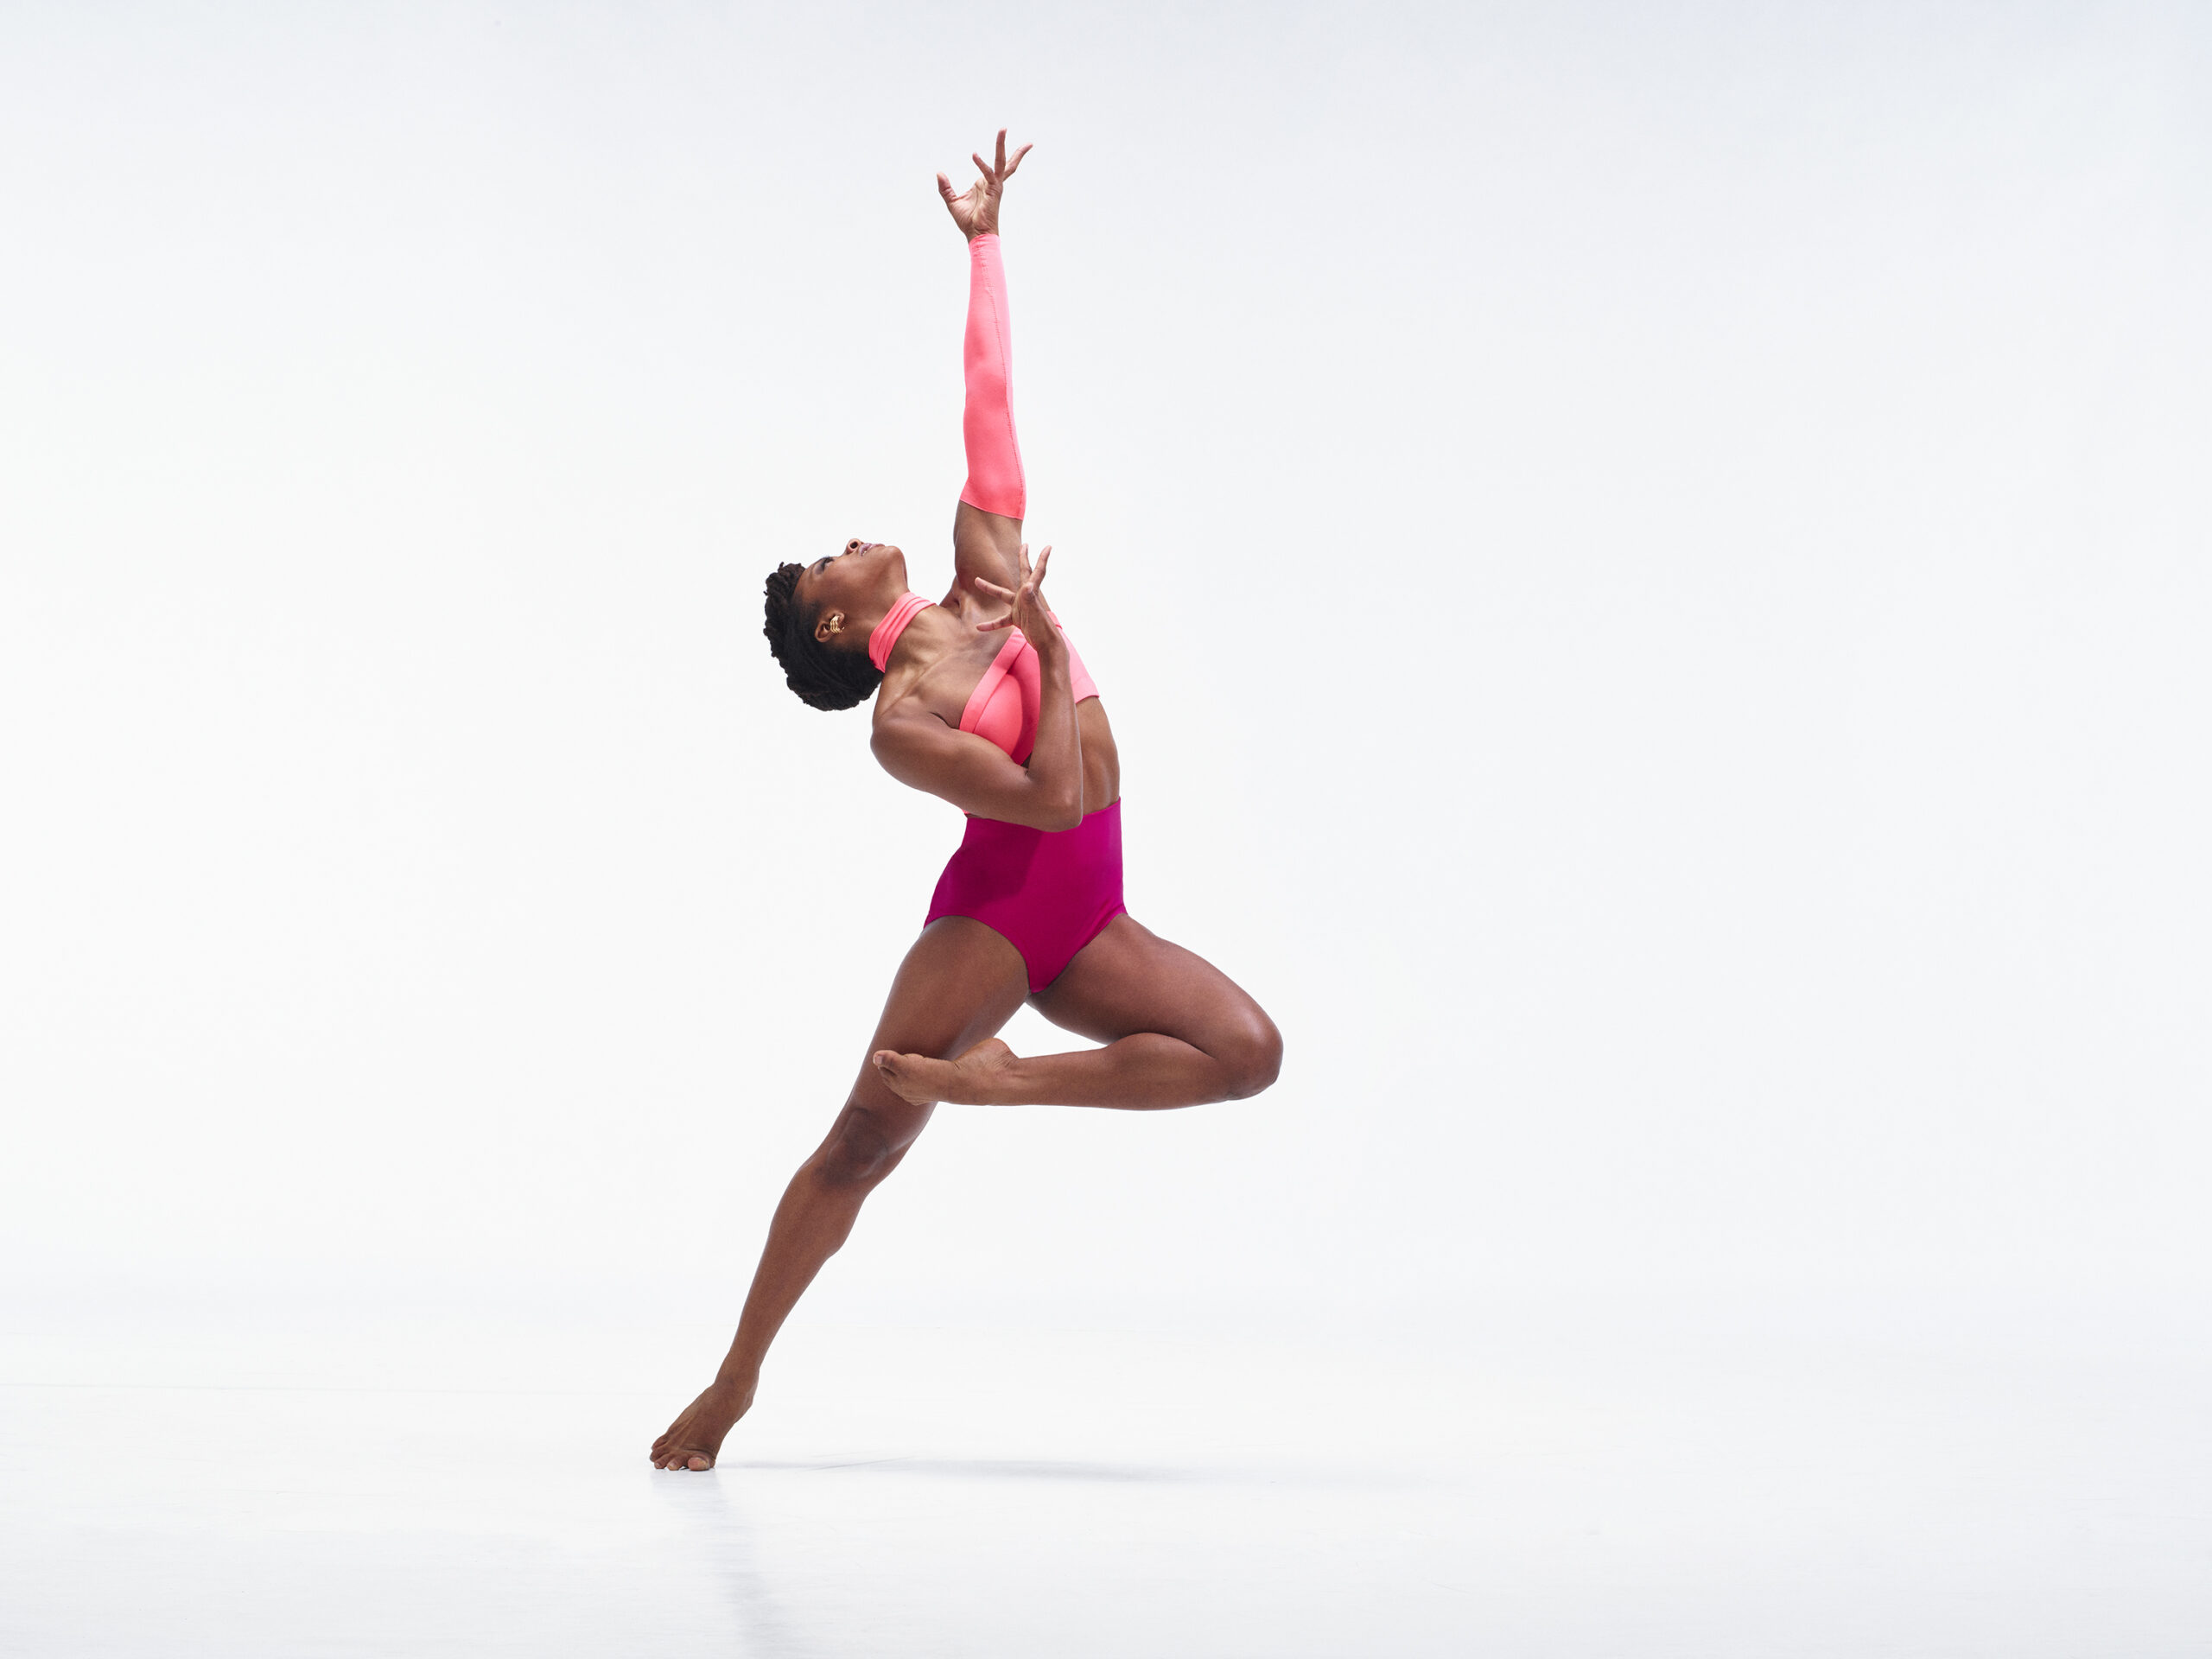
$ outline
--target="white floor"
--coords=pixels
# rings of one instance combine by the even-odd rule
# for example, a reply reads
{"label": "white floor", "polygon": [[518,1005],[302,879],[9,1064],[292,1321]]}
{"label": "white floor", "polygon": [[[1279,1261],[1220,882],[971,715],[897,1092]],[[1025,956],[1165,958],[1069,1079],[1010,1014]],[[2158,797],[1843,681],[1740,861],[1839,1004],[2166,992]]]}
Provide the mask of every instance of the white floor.
{"label": "white floor", "polygon": [[1320,1318],[1294,1332],[1204,1312],[880,1318],[794,1326],[759,1411],[710,1476],[654,1473],[642,1456],[720,1341],[712,1327],[393,1310],[334,1319],[271,1302],[222,1309],[10,1306],[0,1363],[0,1651],[20,1656],[113,1655],[1363,1656],[2202,1656],[2212,1648],[2212,1343],[2190,1299],[1745,1298],[1707,1295],[1497,1303],[1419,1319]]}

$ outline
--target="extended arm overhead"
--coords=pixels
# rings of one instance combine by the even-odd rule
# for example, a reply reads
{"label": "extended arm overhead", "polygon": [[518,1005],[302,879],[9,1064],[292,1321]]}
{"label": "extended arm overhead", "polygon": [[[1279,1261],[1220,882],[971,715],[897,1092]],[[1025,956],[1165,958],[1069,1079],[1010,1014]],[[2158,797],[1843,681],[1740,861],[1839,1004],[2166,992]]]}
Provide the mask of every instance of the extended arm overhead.
{"label": "extended arm overhead", "polygon": [[956,224],[969,240],[969,301],[963,344],[963,438],[969,470],[956,514],[954,539],[957,582],[969,587],[979,578],[1007,589],[1019,585],[1021,524],[1026,514],[1026,484],[1010,402],[1011,336],[1006,283],[997,231],[1003,188],[1031,147],[1025,145],[1008,162],[1003,129],[997,136],[995,162],[973,157],[982,177],[963,194],[957,196],[944,175],[937,176],[940,193]]}
{"label": "extended arm overhead", "polygon": [[969,240],[970,296],[963,346],[964,402],[963,435],[969,474],[959,500],[985,513],[1007,518],[1017,528],[1026,515],[1026,483],[1010,402],[1010,327],[999,237],[985,232]]}

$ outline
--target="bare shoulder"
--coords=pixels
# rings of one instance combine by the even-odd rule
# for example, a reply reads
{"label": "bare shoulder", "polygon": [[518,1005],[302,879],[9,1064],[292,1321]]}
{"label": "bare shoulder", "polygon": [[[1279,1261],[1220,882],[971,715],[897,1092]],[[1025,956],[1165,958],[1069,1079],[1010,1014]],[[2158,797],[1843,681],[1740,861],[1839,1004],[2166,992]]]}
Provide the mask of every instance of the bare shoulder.
{"label": "bare shoulder", "polygon": [[887,731],[892,731],[912,721],[920,711],[910,683],[894,696],[887,698],[880,690],[873,708],[871,721],[871,741],[879,741]]}
{"label": "bare shoulder", "polygon": [[962,753],[964,747],[973,742],[929,707],[925,699],[908,696],[882,710],[874,723],[870,738],[871,753],[880,766],[893,778],[912,787],[955,798],[946,787],[972,766],[976,757]]}
{"label": "bare shoulder", "polygon": [[947,728],[945,721],[930,707],[927,698],[918,695],[918,683],[909,686],[888,702],[879,698],[871,723],[870,747],[880,758],[891,752],[911,752],[918,747],[926,747],[931,738]]}

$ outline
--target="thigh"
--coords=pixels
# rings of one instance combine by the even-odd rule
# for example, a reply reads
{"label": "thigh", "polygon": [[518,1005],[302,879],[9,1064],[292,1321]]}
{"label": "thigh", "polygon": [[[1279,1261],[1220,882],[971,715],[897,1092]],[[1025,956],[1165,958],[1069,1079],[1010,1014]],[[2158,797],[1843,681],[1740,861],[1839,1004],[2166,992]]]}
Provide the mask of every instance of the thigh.
{"label": "thigh", "polygon": [[930,925],[910,949],[897,972],[850,1096],[849,1104],[899,1122],[912,1117],[916,1132],[930,1112],[899,1097],[886,1085],[870,1058],[880,1048],[950,1058],[996,1033],[1021,1005],[1027,992],[1027,969],[1018,951],[1004,937],[971,918],[947,917]]}
{"label": "thigh", "polygon": [[1281,1044],[1272,1022],[1256,1001],[1205,958],[1157,936],[1124,913],[1116,916],[1052,984],[1029,1000],[1052,1023],[1095,1040],[1108,1043],[1141,1032],[1161,1033],[1216,1056],[1238,1046]]}

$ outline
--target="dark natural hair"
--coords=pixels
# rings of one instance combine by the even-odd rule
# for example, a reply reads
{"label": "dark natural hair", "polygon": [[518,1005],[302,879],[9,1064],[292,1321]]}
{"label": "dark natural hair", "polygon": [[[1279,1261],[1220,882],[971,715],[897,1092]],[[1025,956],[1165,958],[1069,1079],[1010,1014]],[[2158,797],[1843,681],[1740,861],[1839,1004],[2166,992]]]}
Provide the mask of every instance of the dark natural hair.
{"label": "dark natural hair", "polygon": [[796,582],[805,567],[797,563],[784,563],[766,578],[765,632],[778,664],[785,670],[788,687],[810,706],[830,712],[855,707],[872,696],[884,677],[864,652],[835,650],[814,638],[820,607],[802,605],[796,597]]}

